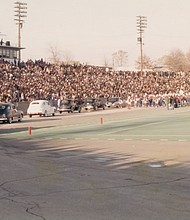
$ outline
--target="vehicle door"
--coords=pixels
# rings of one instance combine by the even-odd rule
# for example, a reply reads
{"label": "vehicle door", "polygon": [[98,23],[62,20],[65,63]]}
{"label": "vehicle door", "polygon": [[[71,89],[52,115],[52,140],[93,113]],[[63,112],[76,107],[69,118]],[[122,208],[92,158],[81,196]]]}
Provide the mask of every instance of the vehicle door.
{"label": "vehicle door", "polygon": [[13,104],[14,105],[10,105],[10,111],[12,115],[13,120],[17,120],[19,116],[15,105]]}
{"label": "vehicle door", "polygon": [[52,107],[50,103],[50,102],[47,103],[48,107],[48,114],[52,114]]}
{"label": "vehicle door", "polygon": [[48,115],[50,110],[49,107],[48,102],[46,100],[43,104],[44,111],[43,109],[44,114],[47,114]]}
{"label": "vehicle door", "polygon": [[50,103],[51,102],[46,102],[46,107],[48,115],[51,115],[53,112],[53,108]]}

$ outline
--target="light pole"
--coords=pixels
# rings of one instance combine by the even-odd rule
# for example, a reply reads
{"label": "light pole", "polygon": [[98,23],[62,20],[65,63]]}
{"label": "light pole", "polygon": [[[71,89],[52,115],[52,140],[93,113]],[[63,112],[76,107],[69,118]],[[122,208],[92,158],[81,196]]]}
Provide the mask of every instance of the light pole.
{"label": "light pole", "polygon": [[[13,19],[18,23],[16,23],[18,26],[18,47],[21,48],[21,29],[23,26],[24,20],[23,20],[27,13],[26,8],[27,10],[27,3],[19,2],[15,2],[15,7],[13,7],[17,10],[13,11],[17,14],[13,15],[17,18]],[[19,64],[21,60],[21,51],[19,48]]]}
{"label": "light pole", "polygon": [[140,59],[141,65],[140,63],[141,69],[141,75],[143,71],[143,36],[144,30],[147,26],[147,18],[144,16],[137,16],[137,28],[139,36],[138,36],[137,40],[140,45]]}

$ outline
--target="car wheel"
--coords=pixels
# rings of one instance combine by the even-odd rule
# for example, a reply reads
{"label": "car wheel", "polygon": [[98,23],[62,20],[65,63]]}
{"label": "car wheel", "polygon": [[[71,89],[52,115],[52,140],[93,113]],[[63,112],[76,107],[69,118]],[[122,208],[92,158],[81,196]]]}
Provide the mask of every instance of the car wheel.
{"label": "car wheel", "polygon": [[47,111],[45,111],[44,116],[47,117],[48,116]]}
{"label": "car wheel", "polygon": [[12,118],[8,118],[7,122],[10,124],[13,122]]}
{"label": "car wheel", "polygon": [[29,117],[31,118],[32,116],[30,113]]}
{"label": "car wheel", "polygon": [[18,119],[18,122],[21,122],[23,118],[23,117],[22,113]]}

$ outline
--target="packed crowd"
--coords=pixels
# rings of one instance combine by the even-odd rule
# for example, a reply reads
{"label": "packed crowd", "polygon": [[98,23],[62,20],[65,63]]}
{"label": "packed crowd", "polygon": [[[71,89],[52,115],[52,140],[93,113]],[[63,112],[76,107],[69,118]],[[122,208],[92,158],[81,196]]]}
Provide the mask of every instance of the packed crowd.
{"label": "packed crowd", "polygon": [[136,103],[140,100],[143,102],[155,103],[159,104],[161,100],[165,100],[172,97],[180,101],[189,99],[190,95],[190,82],[189,73],[182,72],[178,73],[170,72],[156,72],[152,71],[148,72],[120,71],[114,71],[110,68],[78,64],[80,65],[56,65],[45,62],[42,60],[35,61],[29,60],[21,65],[19,67],[11,63],[0,60],[0,101],[9,102],[31,101],[37,99],[62,100],[66,98],[72,98],[103,97],[107,98],[112,97],[119,97],[126,100],[130,103]]}

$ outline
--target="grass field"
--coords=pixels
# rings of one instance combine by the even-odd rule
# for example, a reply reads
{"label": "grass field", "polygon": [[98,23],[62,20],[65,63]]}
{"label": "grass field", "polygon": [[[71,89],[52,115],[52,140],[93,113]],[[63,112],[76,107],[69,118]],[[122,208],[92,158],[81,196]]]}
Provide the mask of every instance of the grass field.
{"label": "grass field", "polygon": [[[81,114],[59,115],[54,118],[35,118],[29,119],[26,116],[22,123],[15,123],[11,125],[5,124],[0,125],[0,137],[7,138],[30,139],[42,138],[49,139],[47,138],[56,139],[62,139],[107,140],[122,140],[158,141],[165,141],[190,142],[190,110],[189,106],[184,108],[180,108],[173,110],[166,110],[165,108],[139,109],[132,110],[122,109],[102,111]],[[30,136],[28,132],[28,127],[32,127],[32,133]]]}

